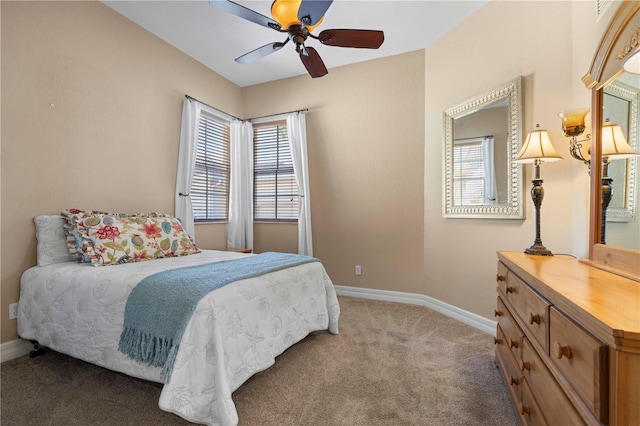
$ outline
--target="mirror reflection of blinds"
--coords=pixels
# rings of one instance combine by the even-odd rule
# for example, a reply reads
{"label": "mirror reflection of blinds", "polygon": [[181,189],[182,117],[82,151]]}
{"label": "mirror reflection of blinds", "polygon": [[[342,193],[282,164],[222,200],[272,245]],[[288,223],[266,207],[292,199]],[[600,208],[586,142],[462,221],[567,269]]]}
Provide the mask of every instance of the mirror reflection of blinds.
{"label": "mirror reflection of blinds", "polygon": [[230,130],[228,124],[203,111],[200,116],[197,139],[197,151],[193,179],[190,193],[195,221],[223,221],[228,219],[228,207],[230,164]]}
{"label": "mirror reflection of blinds", "polygon": [[474,139],[472,140],[462,140],[454,141],[453,176],[453,198],[454,205],[481,205],[485,204],[485,172],[483,158],[482,139]]}
{"label": "mirror reflection of blinds", "polygon": [[608,7],[612,2],[612,0],[597,0],[596,5],[597,3],[597,15],[598,17],[603,16]]}
{"label": "mirror reflection of blinds", "polygon": [[272,221],[274,220],[293,221],[298,219],[298,191],[287,133],[286,121],[279,121],[270,123],[254,124],[254,220]]}

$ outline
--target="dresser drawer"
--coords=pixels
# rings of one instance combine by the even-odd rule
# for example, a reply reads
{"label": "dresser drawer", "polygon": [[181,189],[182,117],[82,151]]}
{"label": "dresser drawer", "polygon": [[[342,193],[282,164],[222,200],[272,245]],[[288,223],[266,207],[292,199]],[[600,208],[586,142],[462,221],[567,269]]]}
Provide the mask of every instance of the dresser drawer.
{"label": "dresser drawer", "polygon": [[550,310],[550,346],[552,362],[559,368],[575,390],[591,410],[599,421],[606,424],[608,420],[608,347],[553,307]]}
{"label": "dresser drawer", "polygon": [[501,298],[502,297],[498,297],[497,302],[497,307],[495,314],[497,321],[505,336],[505,344],[511,351],[515,359],[520,360],[520,352],[522,337],[522,333],[517,324],[509,312]]}
{"label": "dresser drawer", "polygon": [[505,336],[499,324],[496,333],[496,360],[503,373],[504,379],[512,400],[512,401],[516,407],[521,402],[521,394],[520,385],[523,379],[517,362],[508,346],[507,345]]}
{"label": "dresser drawer", "polygon": [[502,262],[498,261],[497,268],[497,273],[496,277],[497,285],[499,292],[505,296],[506,296],[508,268]]}
{"label": "dresser drawer", "polygon": [[521,385],[522,395],[522,400],[520,406],[518,407],[520,416],[523,424],[534,426],[555,425],[552,423],[548,423],[542,414],[542,409],[538,405],[533,397],[533,393],[527,384],[525,379]]}
{"label": "dresser drawer", "polygon": [[549,353],[548,324],[548,317],[550,304],[535,292],[518,277],[510,271],[507,276],[507,297],[514,309],[516,314],[521,319],[529,333],[546,352]]}
{"label": "dresser drawer", "polygon": [[585,424],[563,391],[531,344],[526,337],[523,340],[521,368],[524,377],[541,410],[548,424],[553,425],[580,425]]}

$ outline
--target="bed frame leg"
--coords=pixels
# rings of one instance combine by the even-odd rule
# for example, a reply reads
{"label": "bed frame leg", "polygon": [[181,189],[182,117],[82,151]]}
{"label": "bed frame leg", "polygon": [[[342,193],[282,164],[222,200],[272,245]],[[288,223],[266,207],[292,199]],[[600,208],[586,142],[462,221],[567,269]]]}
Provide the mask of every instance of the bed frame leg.
{"label": "bed frame leg", "polygon": [[42,355],[46,352],[46,348],[39,345],[39,343],[35,340],[30,340],[30,342],[34,345],[34,349],[29,353],[30,358],[31,358]]}

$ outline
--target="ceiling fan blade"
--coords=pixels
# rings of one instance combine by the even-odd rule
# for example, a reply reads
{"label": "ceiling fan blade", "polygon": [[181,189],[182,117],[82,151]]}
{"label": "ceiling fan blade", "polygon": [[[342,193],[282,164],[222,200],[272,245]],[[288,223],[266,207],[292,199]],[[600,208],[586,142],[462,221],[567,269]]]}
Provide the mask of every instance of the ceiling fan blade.
{"label": "ceiling fan blade", "polygon": [[305,67],[312,78],[321,77],[329,73],[328,72],[321,58],[315,49],[311,47],[306,47],[300,50],[299,54],[302,61]]}
{"label": "ceiling fan blade", "polygon": [[324,15],[334,0],[302,0],[301,4],[298,11],[298,18],[305,26],[315,25]]}
{"label": "ceiling fan blade", "polygon": [[280,30],[281,26],[276,21],[234,2],[226,0],[209,0],[210,5],[218,9],[234,15],[244,19],[272,29]]}
{"label": "ceiling fan blade", "polygon": [[249,63],[264,57],[281,49],[285,45],[286,45],[289,40],[288,38],[283,42],[276,42],[265,45],[243,55],[235,59],[235,62],[243,64]]}
{"label": "ceiling fan blade", "polygon": [[332,46],[376,49],[381,46],[384,40],[384,35],[383,31],[375,30],[343,29],[329,29],[321,32],[318,37],[321,43]]}

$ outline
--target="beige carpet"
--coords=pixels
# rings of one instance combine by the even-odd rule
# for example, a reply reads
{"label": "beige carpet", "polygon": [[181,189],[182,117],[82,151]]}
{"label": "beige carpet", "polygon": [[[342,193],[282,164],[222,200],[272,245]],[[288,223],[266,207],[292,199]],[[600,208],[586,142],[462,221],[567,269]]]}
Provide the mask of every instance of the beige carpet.
{"label": "beige carpet", "polygon": [[[315,333],[282,354],[271,368],[252,377],[233,394],[241,426],[301,425],[381,425],[516,425],[516,420],[494,362],[492,337],[424,307],[341,297],[340,334]],[[32,359],[26,356],[1,364],[1,425],[181,425],[189,423],[156,407],[161,385],[128,377],[49,351],[45,355]]]}

